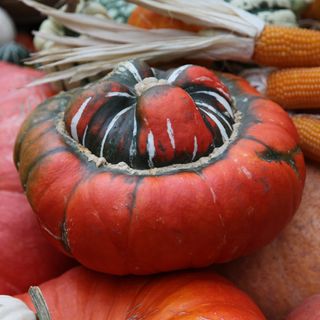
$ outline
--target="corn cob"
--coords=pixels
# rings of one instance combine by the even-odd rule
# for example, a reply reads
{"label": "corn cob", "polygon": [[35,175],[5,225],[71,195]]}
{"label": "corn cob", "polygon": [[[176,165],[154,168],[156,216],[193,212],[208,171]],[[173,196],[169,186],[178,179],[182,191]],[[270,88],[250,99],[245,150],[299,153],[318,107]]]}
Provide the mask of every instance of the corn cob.
{"label": "corn cob", "polygon": [[320,67],[315,68],[293,68],[277,70],[273,68],[267,68],[245,69],[240,75],[248,80],[251,85],[257,89],[261,93],[265,95],[272,100],[276,102],[286,109],[320,109]]}
{"label": "corn cob", "polygon": [[320,108],[320,67],[316,68],[295,68],[276,71],[270,73],[267,79],[266,95],[271,99],[278,103],[287,109],[299,109]]}
{"label": "corn cob", "polygon": [[256,41],[255,50],[253,59],[257,64],[279,67],[309,67],[320,66],[320,32],[315,30],[309,30],[300,28],[279,26],[265,26],[264,30]]}
{"label": "corn cob", "polygon": [[300,145],[304,155],[308,158],[316,161],[320,161],[320,117],[316,115],[306,114],[298,114],[291,117],[297,129],[300,139]]}

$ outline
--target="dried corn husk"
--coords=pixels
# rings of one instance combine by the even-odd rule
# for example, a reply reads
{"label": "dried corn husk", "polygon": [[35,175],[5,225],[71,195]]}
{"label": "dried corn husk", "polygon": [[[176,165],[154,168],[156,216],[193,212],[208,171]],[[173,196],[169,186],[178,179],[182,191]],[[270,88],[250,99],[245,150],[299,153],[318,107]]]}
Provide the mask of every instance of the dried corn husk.
{"label": "dried corn husk", "polygon": [[128,1],[144,7],[158,13],[166,15],[170,12],[170,16],[174,18],[185,22],[188,24],[192,24],[212,28],[225,29],[243,36],[247,36],[255,38],[260,35],[265,25],[262,20],[247,12],[222,1],[223,0],[199,0],[195,1],[183,0],[130,0]]}
{"label": "dried corn husk", "polygon": [[[249,61],[253,55],[254,45],[254,38],[248,35],[258,35],[263,24],[257,17],[248,22],[246,12],[235,8],[219,0],[212,0],[211,6],[215,7],[210,27],[220,27],[214,31],[204,31],[197,33],[178,30],[146,30],[119,23],[107,18],[103,19],[76,13],[63,12],[46,6],[32,0],[21,0],[26,4],[33,7],[68,28],[80,34],[79,39],[65,36],[57,36],[44,32],[38,32],[36,36],[55,42],[57,48],[53,49],[43,50],[33,55],[30,64],[41,64],[43,69],[51,73],[46,78],[38,80],[35,84],[70,79],[70,82],[78,81],[110,70],[120,61],[137,58],[154,62],[167,61],[182,57],[207,58],[219,60],[226,59],[245,61]],[[64,70],[52,73],[53,68],[72,64],[78,64]],[[233,34],[237,28],[238,34]]]}

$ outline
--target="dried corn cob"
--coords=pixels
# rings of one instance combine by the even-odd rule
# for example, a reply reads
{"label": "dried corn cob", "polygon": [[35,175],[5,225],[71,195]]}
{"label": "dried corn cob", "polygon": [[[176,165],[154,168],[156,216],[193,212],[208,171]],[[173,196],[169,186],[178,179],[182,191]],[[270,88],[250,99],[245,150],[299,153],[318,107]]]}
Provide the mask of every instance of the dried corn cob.
{"label": "dried corn cob", "polygon": [[306,114],[298,114],[291,117],[297,129],[300,139],[300,145],[303,152],[306,157],[316,161],[320,161],[320,116],[316,115]]}
{"label": "dried corn cob", "polygon": [[262,93],[285,108],[288,109],[309,109],[320,108],[320,67],[315,68],[295,68],[279,70],[267,69],[254,69],[245,71],[241,75],[245,77],[248,81]]}
{"label": "dried corn cob", "polygon": [[320,108],[320,68],[295,68],[291,69],[287,69],[271,72],[268,78],[266,95],[271,99],[288,109],[301,109]]}
{"label": "dried corn cob", "polygon": [[320,66],[320,32],[315,30],[309,30],[300,28],[279,26],[270,26],[265,27],[260,37],[256,41],[255,50],[253,60],[259,64],[280,67],[307,67]]}

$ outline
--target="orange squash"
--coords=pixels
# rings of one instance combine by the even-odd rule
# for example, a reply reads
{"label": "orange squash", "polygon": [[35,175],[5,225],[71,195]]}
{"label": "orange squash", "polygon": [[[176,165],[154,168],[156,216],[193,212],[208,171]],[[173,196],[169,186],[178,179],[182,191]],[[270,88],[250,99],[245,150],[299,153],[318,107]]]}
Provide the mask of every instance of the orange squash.
{"label": "orange squash", "polygon": [[147,9],[140,6],[137,6],[135,10],[131,14],[128,20],[128,23],[135,26],[146,29],[159,29],[163,28],[172,29],[177,29],[191,31],[198,31],[204,28],[197,26],[189,25],[181,21],[165,16],[159,14]]}
{"label": "orange squash", "polygon": [[[70,270],[60,277],[44,283],[40,287],[52,320],[62,320],[69,319],[86,320],[90,319],[99,320],[171,320],[175,319],[184,320],[198,319],[225,320],[265,320],[263,314],[246,294],[242,292],[225,279],[211,272],[189,272],[148,277],[114,277],[93,272],[81,267]],[[33,304],[28,294],[17,296],[35,311]]]}
{"label": "orange squash", "polygon": [[16,141],[15,160],[28,198],[45,232],[53,244],[88,267],[98,271],[116,274],[146,274],[191,267],[200,267],[233,259],[256,250],[273,239],[292,217],[299,204],[304,182],[305,171],[303,157],[297,144],[298,136],[295,127],[285,111],[274,103],[262,97],[242,79],[228,75],[218,75],[207,69],[193,65],[186,65],[165,72],[151,68],[141,61],[128,61],[118,65],[106,78],[87,87],[59,95],[39,106],[25,122]]}

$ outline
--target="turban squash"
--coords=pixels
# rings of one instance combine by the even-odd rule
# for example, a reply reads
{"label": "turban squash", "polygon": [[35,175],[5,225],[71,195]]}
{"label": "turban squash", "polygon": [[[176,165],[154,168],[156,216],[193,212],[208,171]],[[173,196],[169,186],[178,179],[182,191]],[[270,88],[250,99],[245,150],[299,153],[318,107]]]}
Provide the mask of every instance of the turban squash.
{"label": "turban squash", "polygon": [[58,95],[39,106],[25,122],[16,141],[15,161],[28,198],[44,230],[54,244],[89,268],[115,274],[145,274],[182,268],[207,266],[212,263],[226,261],[249,253],[272,240],[292,217],[299,204],[304,183],[305,171],[303,157],[297,145],[298,134],[287,114],[276,104],[263,98],[243,80],[230,75],[218,75],[207,69],[192,64],[166,71],[155,70],[139,60],[120,63],[105,79],[88,86]]}
{"label": "turban squash", "polygon": [[[175,319],[184,320],[198,319],[251,320],[266,320],[262,313],[249,297],[224,278],[208,271],[186,272],[156,276],[138,277],[117,277],[93,272],[82,267],[78,267],[70,270],[61,276],[39,285],[52,320],[76,319],[81,320],[93,319],[98,320],[171,320]],[[28,294],[16,296],[27,304],[30,308],[34,310],[33,304]]]}

